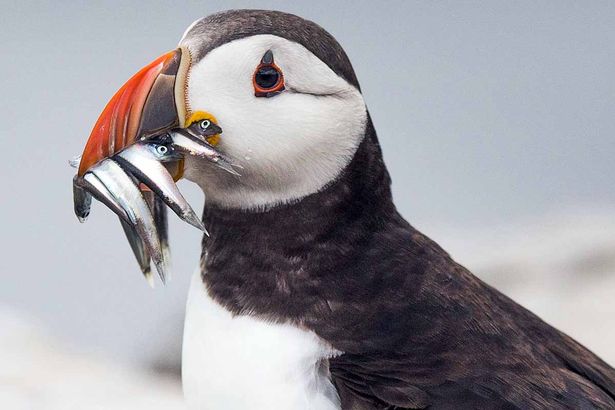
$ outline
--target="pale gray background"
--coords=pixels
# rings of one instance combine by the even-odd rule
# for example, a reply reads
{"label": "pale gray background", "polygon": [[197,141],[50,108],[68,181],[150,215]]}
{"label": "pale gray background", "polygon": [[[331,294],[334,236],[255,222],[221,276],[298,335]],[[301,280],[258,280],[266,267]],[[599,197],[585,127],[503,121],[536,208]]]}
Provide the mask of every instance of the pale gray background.
{"label": "pale gray background", "polygon": [[[0,164],[0,304],[30,314],[51,330],[82,348],[100,351],[124,361],[144,364],[157,356],[162,346],[179,333],[187,283],[199,254],[199,233],[173,220],[172,241],[176,273],[171,285],[150,290],[141,276],[115,216],[98,204],[86,225],[80,225],[72,213],[71,179],[74,172],[66,161],[80,152],[99,113],[110,97],[136,70],[164,52],[174,48],[185,28],[198,17],[226,8],[273,8],[295,13],[318,22],[337,38],[352,60],[377,129],[392,176],[398,208],[414,224],[430,234],[435,226],[476,227],[581,207],[609,207],[615,205],[615,77],[615,3],[606,1],[464,2],[365,1],[359,2],[192,1],[146,2],[18,2],[2,0],[0,18],[0,136],[3,147]],[[200,207],[201,194],[184,182],[190,200]]]}

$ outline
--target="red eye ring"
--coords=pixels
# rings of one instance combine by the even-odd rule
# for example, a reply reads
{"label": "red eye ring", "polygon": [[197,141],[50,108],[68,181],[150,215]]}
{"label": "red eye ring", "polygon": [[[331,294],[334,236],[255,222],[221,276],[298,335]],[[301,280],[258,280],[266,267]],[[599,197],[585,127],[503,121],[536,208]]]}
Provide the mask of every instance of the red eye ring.
{"label": "red eye ring", "polygon": [[274,63],[272,51],[268,50],[263,57],[260,63],[257,67],[253,75],[253,84],[256,97],[271,97],[284,90],[284,77],[280,68]]}

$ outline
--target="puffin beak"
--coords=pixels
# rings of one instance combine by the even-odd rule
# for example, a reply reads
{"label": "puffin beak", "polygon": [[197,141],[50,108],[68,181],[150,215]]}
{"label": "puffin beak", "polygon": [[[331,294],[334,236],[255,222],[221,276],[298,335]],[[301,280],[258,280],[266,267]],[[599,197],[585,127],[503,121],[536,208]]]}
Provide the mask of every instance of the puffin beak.
{"label": "puffin beak", "polygon": [[[161,56],[139,71],[120,88],[101,113],[89,137],[80,160],[77,175],[73,178],[74,210],[81,223],[89,214],[92,196],[106,205],[117,214],[144,275],[152,283],[150,259],[154,262],[159,275],[164,282],[168,268],[168,248],[166,206],[170,207],[180,218],[205,232],[205,227],[180,192],[175,183],[183,174],[183,160],[186,155],[195,155],[213,162],[225,169],[234,171],[231,163],[203,138],[193,134],[186,128],[186,119],[196,118],[203,119],[203,115],[187,114],[185,102],[186,76],[190,66],[190,54],[186,49],[180,48]],[[219,130],[212,116],[209,120]]]}
{"label": "puffin beak", "polygon": [[94,165],[103,159],[111,156],[140,139],[155,135],[170,129],[183,126],[182,120],[185,119],[185,100],[184,95],[185,75],[190,63],[189,53],[181,48],[161,56],[140,70],[119,89],[106,106],[96,122],[84,149],[78,171],[78,176],[82,176]]}

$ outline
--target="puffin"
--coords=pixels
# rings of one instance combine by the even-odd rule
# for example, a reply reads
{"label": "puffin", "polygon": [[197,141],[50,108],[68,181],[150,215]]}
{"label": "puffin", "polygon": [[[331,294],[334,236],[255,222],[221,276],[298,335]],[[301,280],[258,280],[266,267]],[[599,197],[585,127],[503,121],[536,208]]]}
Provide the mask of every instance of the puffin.
{"label": "puffin", "polygon": [[[97,121],[83,151],[73,183],[76,214],[83,221],[88,215],[93,196],[117,213],[144,274],[151,280],[150,262],[164,279],[167,269],[166,208],[204,232],[200,264],[192,278],[187,303],[183,343],[182,376],[185,399],[190,409],[290,409],[294,410],[443,409],[615,409],[615,370],[586,348],[484,282],[452,259],[438,244],[411,226],[397,211],[391,195],[391,179],[352,64],[336,39],[315,23],[287,13],[261,10],[230,10],[197,20],[185,31],[177,49],[161,56],[132,77],[111,99]],[[174,183],[184,177],[204,190],[205,204],[201,219],[189,206]]]}

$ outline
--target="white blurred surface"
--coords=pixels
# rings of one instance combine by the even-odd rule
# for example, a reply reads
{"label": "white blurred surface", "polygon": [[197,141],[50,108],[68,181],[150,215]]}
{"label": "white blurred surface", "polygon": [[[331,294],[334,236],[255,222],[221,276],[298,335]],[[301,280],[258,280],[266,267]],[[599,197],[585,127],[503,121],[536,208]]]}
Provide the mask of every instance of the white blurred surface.
{"label": "white blurred surface", "polygon": [[130,369],[93,355],[79,354],[48,335],[39,325],[14,311],[2,307],[0,314],[0,405],[3,409],[20,410],[176,410],[184,408],[180,387],[177,380],[135,369]]}

